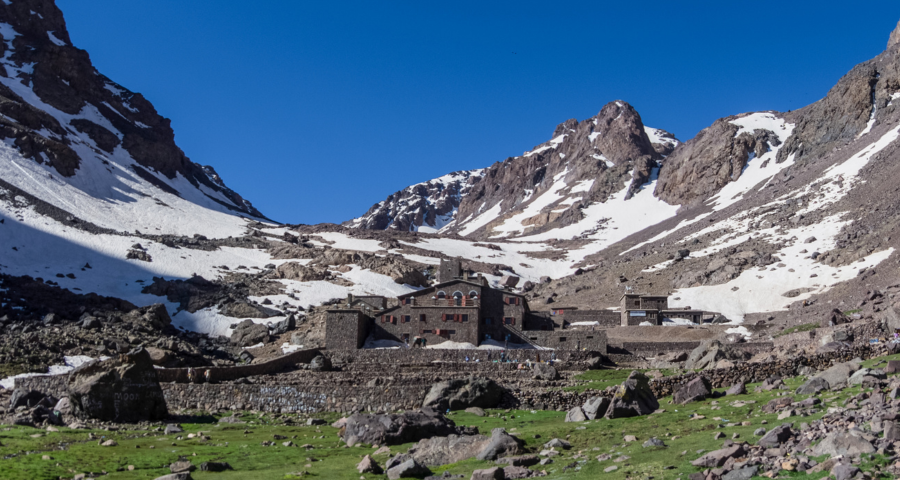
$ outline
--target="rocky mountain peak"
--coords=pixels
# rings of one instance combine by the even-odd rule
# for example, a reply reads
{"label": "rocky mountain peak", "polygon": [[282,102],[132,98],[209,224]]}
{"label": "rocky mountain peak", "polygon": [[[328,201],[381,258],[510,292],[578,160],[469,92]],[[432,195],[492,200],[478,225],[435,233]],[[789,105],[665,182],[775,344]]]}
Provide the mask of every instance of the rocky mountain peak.
{"label": "rocky mountain peak", "polygon": [[900,45],[900,21],[897,26],[890,36],[887,48],[890,49],[895,46]]}
{"label": "rocky mountain peak", "polygon": [[647,135],[641,118],[637,111],[627,102],[618,100],[606,104],[594,119],[595,126],[593,132],[596,136],[593,145],[616,165],[637,160],[641,157],[646,155],[655,160],[660,158],[650,141]]}

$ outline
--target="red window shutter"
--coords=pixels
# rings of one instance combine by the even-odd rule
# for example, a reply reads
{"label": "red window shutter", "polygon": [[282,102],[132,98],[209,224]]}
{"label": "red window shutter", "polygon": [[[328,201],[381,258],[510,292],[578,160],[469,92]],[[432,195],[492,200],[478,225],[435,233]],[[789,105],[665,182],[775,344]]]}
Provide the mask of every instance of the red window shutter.
{"label": "red window shutter", "polygon": [[455,315],[455,321],[457,322],[461,322],[462,318],[463,317],[459,314]]}
{"label": "red window shutter", "polygon": [[515,325],[516,324],[516,320],[515,317],[512,317],[511,320],[511,325]]}
{"label": "red window shutter", "polygon": [[442,321],[446,322],[447,320],[447,314],[442,314]]}
{"label": "red window shutter", "polygon": [[385,323],[386,321],[386,316],[384,315],[382,315],[381,318],[382,323]]}

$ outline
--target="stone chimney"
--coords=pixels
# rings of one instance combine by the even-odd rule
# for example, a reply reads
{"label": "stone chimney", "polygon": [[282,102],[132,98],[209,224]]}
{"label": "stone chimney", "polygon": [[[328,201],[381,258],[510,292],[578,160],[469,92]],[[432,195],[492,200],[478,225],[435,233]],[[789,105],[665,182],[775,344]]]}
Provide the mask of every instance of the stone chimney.
{"label": "stone chimney", "polygon": [[897,26],[890,36],[888,44],[888,50],[895,49],[900,45],[900,21]]}
{"label": "stone chimney", "polygon": [[347,302],[348,306],[352,304],[354,300],[354,298],[352,293],[348,293],[347,300]]}

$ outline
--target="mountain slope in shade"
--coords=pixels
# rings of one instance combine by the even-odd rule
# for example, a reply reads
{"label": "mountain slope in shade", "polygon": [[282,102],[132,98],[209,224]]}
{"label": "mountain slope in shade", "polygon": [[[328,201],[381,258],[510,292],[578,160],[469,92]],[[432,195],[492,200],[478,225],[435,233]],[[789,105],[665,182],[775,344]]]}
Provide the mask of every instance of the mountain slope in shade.
{"label": "mountain slope in shade", "polygon": [[[0,134],[7,140],[0,168],[0,180],[65,209],[75,216],[108,228],[127,230],[140,229],[169,233],[188,234],[192,218],[210,215],[214,220],[201,220],[193,233],[216,235],[232,232],[242,223],[239,216],[262,218],[262,214],[235,192],[226,187],[213,168],[192,163],[176,145],[169,120],[161,117],[146,99],[100,74],[92,65],[88,53],[72,46],[61,11],[52,2],[17,1],[0,3],[0,56]],[[224,222],[232,227],[215,226]]]}

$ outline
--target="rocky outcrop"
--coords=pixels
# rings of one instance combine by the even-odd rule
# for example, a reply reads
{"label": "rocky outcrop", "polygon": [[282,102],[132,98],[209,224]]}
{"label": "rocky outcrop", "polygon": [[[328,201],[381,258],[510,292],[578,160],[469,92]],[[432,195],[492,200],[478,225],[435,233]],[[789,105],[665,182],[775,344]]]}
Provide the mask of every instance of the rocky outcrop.
{"label": "rocky outcrop", "polygon": [[490,437],[482,435],[454,435],[435,437],[421,440],[409,450],[410,455],[420,463],[427,466],[436,466],[459,462],[471,458],[483,461],[492,461],[502,457],[518,454],[522,452],[522,441],[510,435],[502,428],[494,428]]}
{"label": "rocky outcrop", "polygon": [[898,22],[896,29],[892,32],[889,38],[887,49],[890,50],[896,46],[900,45],[900,22]]}
{"label": "rocky outcrop", "polygon": [[752,154],[759,158],[773,147],[782,145],[776,133],[767,130],[759,129],[751,133],[746,131],[738,134],[741,127],[731,122],[741,117],[734,116],[720,119],[677,148],[666,160],[660,171],[659,178],[655,191],[656,196],[670,204],[693,204],[705,199],[714,194],[729,183],[738,180]]}
{"label": "rocky outcrop", "polygon": [[168,409],[150,355],[146,350],[139,348],[110,360],[90,362],[70,372],[67,381],[68,396],[73,413],[77,418],[119,422],[158,421],[168,417]]}
{"label": "rocky outcrop", "polygon": [[253,322],[252,320],[247,319],[234,326],[231,338],[231,342],[236,345],[242,347],[247,347],[261,343],[266,343],[269,339],[269,329],[267,325]]}
{"label": "rocky outcrop", "polygon": [[633,371],[622,385],[620,385],[610,402],[608,410],[606,411],[605,418],[610,419],[631,417],[645,415],[652,413],[659,408],[659,403],[652,391],[649,385],[649,378],[641,372]]}
{"label": "rocky outcrop", "polygon": [[482,170],[454,172],[436,179],[410,186],[389,196],[385,200],[374,205],[362,217],[343,223],[347,226],[373,230],[417,231],[422,227],[438,230],[447,224],[453,217],[462,198],[481,180]]}
{"label": "rocky outcrop", "polygon": [[466,379],[449,380],[435,384],[426,395],[423,403],[423,407],[432,407],[440,411],[453,410],[463,410],[471,407],[490,408],[496,408],[502,399],[504,389],[491,379],[479,377],[470,377]]}
{"label": "rocky outcrop", "polygon": [[702,376],[698,376],[679,387],[676,391],[673,397],[674,403],[681,405],[696,401],[702,401],[711,395],[712,391],[710,383],[708,379]]}
{"label": "rocky outcrop", "polygon": [[389,415],[378,415],[356,414],[348,417],[340,434],[349,447],[359,443],[386,445],[396,445],[415,441],[436,436],[445,436],[459,433],[453,422],[431,408],[423,408],[418,411]]}

